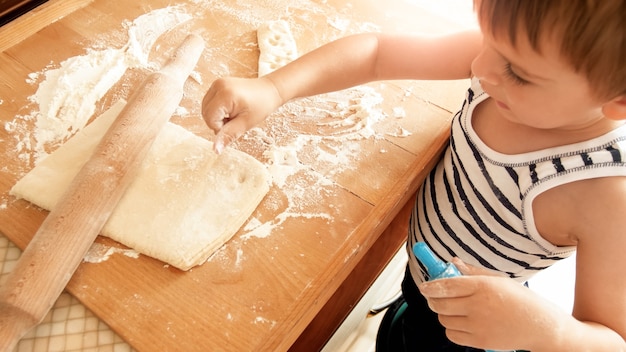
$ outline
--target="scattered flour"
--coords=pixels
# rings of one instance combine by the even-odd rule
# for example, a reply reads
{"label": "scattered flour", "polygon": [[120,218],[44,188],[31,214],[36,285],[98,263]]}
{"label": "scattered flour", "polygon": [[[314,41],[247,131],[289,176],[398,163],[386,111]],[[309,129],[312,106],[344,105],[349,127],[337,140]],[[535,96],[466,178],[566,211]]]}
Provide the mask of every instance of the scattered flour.
{"label": "scattered flour", "polygon": [[402,127],[398,126],[395,132],[389,132],[386,134],[392,136],[397,137],[407,137],[411,135],[412,135],[412,133]]}
{"label": "scattered flour", "polygon": [[339,30],[343,33],[347,30],[351,22],[348,18],[338,17],[327,18],[327,23],[333,27]]}
{"label": "scattered flour", "polygon": [[28,74],[28,78],[24,81],[29,84],[33,84],[37,83],[38,80],[41,73],[42,72],[33,72]]}
{"label": "scattered flour", "polygon": [[305,135],[299,135],[293,142],[285,146],[279,146],[273,143],[268,150],[264,152],[263,156],[267,158],[269,164],[268,168],[272,177],[273,183],[277,186],[281,188],[285,186],[287,178],[299,171],[308,168],[302,164],[298,158],[297,154],[302,148],[307,139]]}
{"label": "scattered flour", "polygon": [[307,98],[303,99],[299,104],[288,104],[284,110],[291,115],[300,115],[299,119],[314,121],[319,128],[316,134],[324,139],[342,141],[367,139],[371,137],[382,138],[382,136],[375,131],[374,126],[387,117],[380,108],[383,98],[381,94],[370,86],[359,86],[350,89]]}
{"label": "scattered flour", "polygon": [[[243,229],[242,239],[265,238],[290,218],[322,219],[328,222],[334,221],[334,215],[326,212],[310,212],[313,204],[327,204],[326,196],[333,194],[334,182],[327,177],[356,166],[355,161],[362,151],[359,141],[371,138],[383,138],[383,133],[377,132],[375,126],[389,116],[380,109],[383,98],[379,92],[368,86],[361,86],[347,90],[301,99],[283,106],[278,113],[280,117],[267,119],[268,125],[263,128],[255,128],[247,132],[241,139],[254,141],[263,148],[262,154],[270,172],[274,185],[280,189],[287,203],[284,209],[269,221],[263,222],[257,218],[251,219]],[[310,160],[315,160],[316,165],[326,165],[326,176],[312,168]],[[397,136],[408,135],[402,131],[398,131]],[[265,202],[272,201],[270,196]],[[291,177],[298,174],[302,177]]]}
{"label": "scattered flour", "polygon": [[237,250],[235,264],[236,267],[238,267],[240,266],[243,259],[243,250],[240,248],[238,249]]}
{"label": "scattered flour", "polygon": [[180,106],[178,106],[174,112],[173,115],[180,116],[182,117],[187,116],[190,114],[189,110],[184,107]]}
{"label": "scattered flour", "polygon": [[125,49],[130,67],[145,67],[149,66],[148,57],[152,47],[160,36],[167,31],[178,25],[191,19],[193,17],[186,13],[182,8],[175,6],[170,6],[149,12],[135,19],[130,25],[128,31],[129,39]]}
{"label": "scattered flour", "polygon": [[266,324],[275,325],[276,322],[260,316],[259,316],[255,318],[254,323],[257,324]]}
{"label": "scattered flour", "polygon": [[394,107],[393,110],[393,116],[396,118],[402,118],[406,117],[406,112],[404,108],[402,107]]}
{"label": "scattered flour", "polygon": [[198,71],[193,71],[190,73],[190,77],[194,80],[199,84],[202,85],[203,83],[203,81],[201,75]]}
{"label": "scattered flour", "polygon": [[[47,155],[48,149],[61,143],[77,131],[83,128],[95,111],[96,104],[122,76],[128,68],[149,67],[148,56],[152,47],[159,36],[175,26],[192,18],[178,7],[173,6],[155,10],[139,17],[128,25],[128,41],[122,48],[108,48],[101,50],[88,49],[86,54],[69,58],[61,63],[58,68],[45,70],[45,72],[28,74],[27,82],[37,82],[42,75],[44,79],[39,85],[36,93],[29,98],[30,102],[38,105],[38,109],[27,115],[16,117],[13,121],[5,123],[5,129],[17,135],[17,151],[21,160],[27,161],[33,156],[35,163]],[[35,125],[34,131],[26,126],[29,121],[34,121]]]}
{"label": "scattered flour", "polygon": [[282,219],[275,222],[267,222],[263,223],[259,222],[253,227],[248,227],[244,228],[245,233],[242,237],[242,239],[246,240],[252,237],[261,238],[265,238],[271,235],[272,231],[276,226],[278,224],[282,224],[283,220]]}
{"label": "scattered flour", "polygon": [[83,259],[84,262],[93,263],[100,263],[105,261],[109,259],[111,255],[116,254],[122,254],[128,257],[133,258],[139,258],[139,253],[134,250],[130,249],[122,249],[104,245],[99,243],[93,243],[89,250]]}
{"label": "scattered flour", "polygon": [[250,231],[256,228],[262,224],[260,220],[258,218],[254,217],[252,217],[252,219],[251,217],[245,226],[244,225],[244,230],[246,231]]}

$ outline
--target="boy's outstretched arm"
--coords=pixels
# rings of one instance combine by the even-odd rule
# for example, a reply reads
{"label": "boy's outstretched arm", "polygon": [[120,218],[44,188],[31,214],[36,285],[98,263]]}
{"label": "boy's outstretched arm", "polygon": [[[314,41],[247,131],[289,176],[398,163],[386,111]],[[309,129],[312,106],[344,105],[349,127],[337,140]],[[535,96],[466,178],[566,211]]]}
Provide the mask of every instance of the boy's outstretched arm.
{"label": "boy's outstretched arm", "polygon": [[394,79],[457,79],[470,77],[471,60],[479,53],[482,40],[479,31],[471,31],[436,38],[402,34],[398,35],[373,33],[349,36],[327,44],[304,55],[293,62],[263,77],[256,79],[246,79],[224,78],[216,80],[209,89],[202,102],[203,116],[209,127],[217,133],[216,146],[219,152],[220,143],[227,144],[264,119],[281,105],[295,98],[309,96],[343,89],[372,81]]}
{"label": "boy's outstretched arm", "polygon": [[303,56],[295,62],[267,75],[274,83],[284,102],[299,97],[309,96],[342,89],[377,80],[408,79],[430,79],[435,80],[469,78],[472,60],[477,56],[481,46],[482,38],[478,31],[471,31],[440,37],[428,37],[406,34],[389,34],[373,33],[350,36],[327,44]]}

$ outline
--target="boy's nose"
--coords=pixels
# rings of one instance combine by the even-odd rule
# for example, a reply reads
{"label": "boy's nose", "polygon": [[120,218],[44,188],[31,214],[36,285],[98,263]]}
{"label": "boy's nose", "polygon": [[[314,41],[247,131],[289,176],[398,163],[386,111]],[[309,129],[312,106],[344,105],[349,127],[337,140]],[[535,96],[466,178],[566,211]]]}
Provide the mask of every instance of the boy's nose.
{"label": "boy's nose", "polygon": [[502,79],[500,70],[498,68],[498,63],[495,57],[485,50],[482,50],[479,54],[473,61],[471,67],[473,75],[477,77],[481,82],[484,82],[494,86],[500,85]]}

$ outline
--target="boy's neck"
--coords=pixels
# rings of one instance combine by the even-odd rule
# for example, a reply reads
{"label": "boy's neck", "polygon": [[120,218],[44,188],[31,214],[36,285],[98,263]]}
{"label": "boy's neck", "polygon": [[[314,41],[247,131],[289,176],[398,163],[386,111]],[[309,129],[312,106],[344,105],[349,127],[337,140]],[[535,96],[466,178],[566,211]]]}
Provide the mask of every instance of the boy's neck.
{"label": "boy's neck", "polygon": [[498,116],[498,110],[493,99],[489,98],[476,106],[472,115],[472,126],[475,132],[486,145],[497,152],[510,155],[526,153],[586,141],[601,136],[625,124],[625,121],[618,121],[605,118],[600,118],[594,123],[587,126],[575,129],[539,129],[514,123]]}

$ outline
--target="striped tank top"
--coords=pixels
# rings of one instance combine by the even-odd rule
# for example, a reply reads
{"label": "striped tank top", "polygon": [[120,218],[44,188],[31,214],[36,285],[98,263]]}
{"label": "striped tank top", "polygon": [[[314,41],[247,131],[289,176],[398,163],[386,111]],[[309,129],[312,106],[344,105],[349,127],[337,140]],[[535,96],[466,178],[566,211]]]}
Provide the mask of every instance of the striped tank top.
{"label": "striped tank top", "polygon": [[503,155],[487,147],[478,137],[472,127],[471,116],[474,108],[489,96],[482,90],[477,80],[473,79],[461,109],[453,118],[449,144],[437,166],[433,169],[418,192],[410,223],[407,247],[409,254],[409,268],[416,283],[424,281],[424,269],[412,253],[413,244],[418,241],[425,241],[440,259],[449,261],[456,256],[469,264],[501,272],[520,282],[524,282],[537,272],[572,254],[576,247],[561,247],[551,244],[538,233],[533,220],[532,202],[535,197],[546,190],[566,183],[584,179],[611,176],[626,176],[626,124],[595,139],[569,145],[516,155]]}

